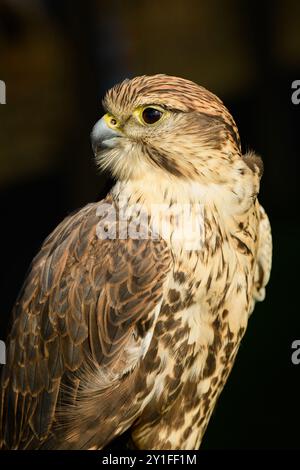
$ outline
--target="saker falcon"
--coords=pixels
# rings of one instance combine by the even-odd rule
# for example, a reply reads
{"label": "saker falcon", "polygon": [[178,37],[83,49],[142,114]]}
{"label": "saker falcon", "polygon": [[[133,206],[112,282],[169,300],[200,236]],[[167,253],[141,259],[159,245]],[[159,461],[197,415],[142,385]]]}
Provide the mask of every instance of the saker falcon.
{"label": "saker falcon", "polygon": [[[133,447],[141,449],[198,449],[212,412],[230,371],[256,300],[263,300],[270,273],[272,245],[269,221],[257,198],[263,168],[261,159],[253,153],[242,155],[238,130],[232,117],[219,98],[191,81],[166,75],[154,75],[125,80],[107,92],[103,103],[107,113],[95,126],[92,133],[92,143],[99,166],[110,171],[117,182],[104,201],[89,204],[63,221],[46,240],[35,259],[13,311],[12,326],[8,341],[7,362],[2,374],[0,412],[0,446],[5,449],[100,449],[127,430]],[[194,230],[194,219],[200,222]]]}

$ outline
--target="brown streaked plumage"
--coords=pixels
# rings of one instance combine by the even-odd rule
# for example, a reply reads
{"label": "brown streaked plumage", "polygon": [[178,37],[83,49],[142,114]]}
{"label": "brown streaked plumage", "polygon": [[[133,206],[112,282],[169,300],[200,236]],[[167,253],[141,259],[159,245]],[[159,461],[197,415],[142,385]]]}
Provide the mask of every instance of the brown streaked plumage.
{"label": "brown streaked plumage", "polygon": [[[109,114],[94,127],[92,138],[99,166],[110,170],[118,181],[105,200],[87,206],[63,221],[44,243],[32,266],[13,311],[13,321],[8,343],[8,361],[2,372],[0,406],[0,447],[14,449],[101,449],[126,430],[130,430],[133,445],[142,449],[195,449],[199,446],[215,404],[229,374],[255,302],[263,299],[271,268],[272,241],[268,219],[257,198],[262,170],[262,160],[253,153],[241,155],[239,134],[233,118],[218,97],[188,80],[164,75],[138,77],[125,81],[108,91],[103,103]],[[194,232],[192,242],[202,242],[187,248],[185,236],[177,238],[178,207],[189,205],[187,227],[201,204],[201,225],[204,233]],[[123,222],[126,218],[147,236],[138,239],[124,237]],[[144,110],[153,108],[161,118],[150,124],[143,120]],[[120,218],[116,220],[107,215],[111,206]],[[104,238],[99,237],[100,227],[108,235]]]}

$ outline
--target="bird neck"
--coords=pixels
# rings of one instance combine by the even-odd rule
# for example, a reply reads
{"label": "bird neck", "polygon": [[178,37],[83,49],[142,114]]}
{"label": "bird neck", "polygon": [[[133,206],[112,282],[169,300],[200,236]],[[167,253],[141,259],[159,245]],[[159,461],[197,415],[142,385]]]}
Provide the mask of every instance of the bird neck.
{"label": "bird neck", "polygon": [[248,171],[245,164],[244,173],[234,180],[221,184],[214,183],[204,184],[194,181],[176,180],[169,178],[153,178],[151,174],[141,180],[118,181],[110,193],[121,210],[122,217],[129,221],[133,221],[133,232],[136,227],[147,226],[152,234],[156,234],[167,242],[175,255],[180,257],[185,250],[199,251],[204,243],[205,225],[208,220],[211,227],[218,221],[219,230],[225,233],[229,232],[234,227],[252,211],[257,192],[251,170]]}
{"label": "bird neck", "polygon": [[258,175],[253,173],[249,167],[240,159],[231,166],[230,171],[220,171],[217,175],[218,177],[222,176],[222,179],[192,180],[177,178],[171,175],[147,174],[147,177],[122,181],[118,181],[111,191],[112,195],[115,200],[122,199],[122,206],[129,205],[140,204],[149,212],[153,205],[161,205],[169,207],[175,204],[179,205],[194,204],[202,204],[206,209],[215,208],[224,214],[237,215],[250,209],[259,190],[259,179]]}
{"label": "bird neck", "polygon": [[153,204],[164,204],[171,205],[175,203],[185,203],[198,202],[203,199],[205,192],[204,186],[196,182],[183,180],[176,180],[169,177],[159,178],[154,175],[155,177],[147,176],[147,178],[130,180],[116,183],[112,191],[113,196],[116,198],[122,197],[127,199],[129,204],[133,204],[138,203],[148,207]]}

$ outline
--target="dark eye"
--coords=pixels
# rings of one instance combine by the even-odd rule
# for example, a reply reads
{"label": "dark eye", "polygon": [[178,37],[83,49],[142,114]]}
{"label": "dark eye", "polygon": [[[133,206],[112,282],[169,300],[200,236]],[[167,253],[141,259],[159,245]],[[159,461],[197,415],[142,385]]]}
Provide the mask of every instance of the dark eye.
{"label": "dark eye", "polygon": [[153,124],[159,120],[162,116],[163,112],[159,110],[154,108],[148,107],[143,110],[142,115],[143,121],[147,124]]}

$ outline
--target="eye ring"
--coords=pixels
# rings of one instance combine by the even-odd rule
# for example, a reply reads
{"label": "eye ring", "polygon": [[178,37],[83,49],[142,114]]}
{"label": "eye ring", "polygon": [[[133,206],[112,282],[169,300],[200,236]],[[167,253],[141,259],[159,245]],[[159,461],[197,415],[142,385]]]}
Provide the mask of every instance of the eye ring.
{"label": "eye ring", "polygon": [[141,118],[144,124],[150,125],[154,124],[159,121],[162,117],[164,112],[159,109],[149,106],[145,108],[144,108],[141,114]]}

